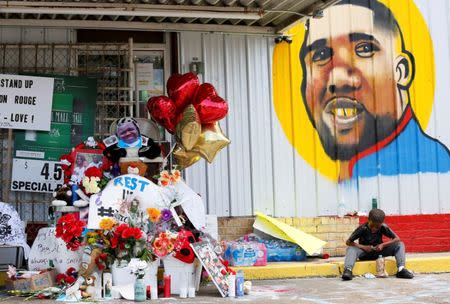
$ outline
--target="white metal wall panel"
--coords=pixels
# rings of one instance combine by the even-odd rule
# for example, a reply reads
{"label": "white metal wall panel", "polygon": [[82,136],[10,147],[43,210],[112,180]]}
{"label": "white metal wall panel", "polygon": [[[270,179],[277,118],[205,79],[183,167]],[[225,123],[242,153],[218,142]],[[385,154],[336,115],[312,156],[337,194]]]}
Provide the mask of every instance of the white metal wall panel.
{"label": "white metal wall panel", "polygon": [[[270,71],[267,67],[270,62],[270,57],[268,40],[250,36],[246,37],[247,75],[249,115],[251,180],[253,211],[259,211],[268,214],[273,214],[273,176],[271,140],[272,133],[271,128],[271,93],[270,82],[271,76]],[[261,64],[264,59],[265,63]]]}
{"label": "white metal wall panel", "polygon": [[252,196],[253,190],[251,186],[251,180],[252,174],[250,166],[252,160],[250,157],[250,137],[249,112],[247,76],[247,61],[246,40],[246,36],[235,36],[225,35],[225,47],[226,61],[225,74],[227,75],[226,96],[229,103],[228,126],[228,136],[232,138],[233,144],[229,146],[229,150],[230,156],[229,161],[230,175],[230,197],[231,215],[236,216],[242,214],[247,214],[252,213]]}
{"label": "white metal wall panel", "polygon": [[[216,214],[229,215],[231,211],[230,202],[230,195],[229,186],[233,173],[229,171],[228,158],[229,149],[225,148],[217,155],[212,164],[207,165],[208,201],[210,206],[214,206],[213,210],[216,210]],[[204,77],[204,81],[213,84],[219,95],[228,100],[227,84],[228,82],[225,71],[226,67],[226,52],[224,48],[224,39],[223,35],[217,34],[202,34],[203,40],[202,45],[205,65]],[[229,131],[227,127],[227,120],[223,120],[220,124],[224,133],[228,135]]]}

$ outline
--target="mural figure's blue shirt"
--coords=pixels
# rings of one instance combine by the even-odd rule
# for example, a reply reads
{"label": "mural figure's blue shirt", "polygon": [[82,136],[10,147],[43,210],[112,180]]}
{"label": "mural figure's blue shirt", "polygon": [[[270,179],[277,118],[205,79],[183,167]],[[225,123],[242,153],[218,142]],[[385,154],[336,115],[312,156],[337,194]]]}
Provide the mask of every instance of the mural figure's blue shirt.
{"label": "mural figure's blue shirt", "polygon": [[368,149],[350,161],[350,169],[352,180],[361,177],[371,177],[379,175],[386,175],[391,176],[401,174],[415,174],[419,172],[426,173],[445,173],[450,171],[450,157],[449,150],[439,141],[430,137],[424,133],[413,116],[410,107],[405,110],[406,114],[403,118],[404,122],[404,126],[400,125],[396,132],[391,139],[381,143],[381,147],[377,150],[376,146]]}

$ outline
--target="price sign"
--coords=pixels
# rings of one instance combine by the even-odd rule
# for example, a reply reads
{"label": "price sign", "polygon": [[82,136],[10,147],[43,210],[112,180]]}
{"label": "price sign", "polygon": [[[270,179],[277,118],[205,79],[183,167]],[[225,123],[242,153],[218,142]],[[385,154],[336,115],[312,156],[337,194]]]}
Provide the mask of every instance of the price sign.
{"label": "price sign", "polygon": [[50,193],[54,191],[63,184],[63,172],[61,163],[52,161],[13,158],[13,164],[12,177],[11,190],[16,191],[39,192],[48,192]]}

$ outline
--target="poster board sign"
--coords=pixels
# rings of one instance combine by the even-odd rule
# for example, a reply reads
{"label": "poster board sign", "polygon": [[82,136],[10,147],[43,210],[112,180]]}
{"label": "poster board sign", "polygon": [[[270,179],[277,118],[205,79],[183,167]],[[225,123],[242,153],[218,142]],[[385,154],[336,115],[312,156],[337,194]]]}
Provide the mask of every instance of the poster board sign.
{"label": "poster board sign", "polygon": [[52,99],[54,79],[49,77],[43,77],[14,75],[0,74],[0,128],[50,131]]}
{"label": "poster board sign", "polygon": [[138,175],[130,174],[126,174],[117,177],[108,182],[105,188],[100,192],[91,196],[89,206],[88,229],[99,229],[99,224],[102,219],[108,217],[113,217],[122,222],[126,221],[128,215],[127,211],[132,201],[135,200],[139,203],[139,207],[142,210],[152,207],[160,209],[168,207],[166,202],[170,203],[171,200],[165,199],[162,195],[160,187],[155,184],[151,181]]}
{"label": "poster board sign", "polygon": [[312,235],[306,233],[302,231],[280,221],[276,219],[256,211],[256,218],[253,226],[254,228],[272,236],[298,245],[303,249],[310,255],[313,255],[320,252],[322,248],[326,243],[326,242],[319,239]]}
{"label": "poster board sign", "polygon": [[49,227],[47,228],[41,228],[31,248],[30,255],[28,261],[28,270],[38,270],[47,269],[51,259],[53,262],[57,273],[64,273],[69,267],[73,267],[78,271],[82,258],[82,250],[74,251],[67,249],[63,240],[55,237],[56,232],[54,227]]}
{"label": "poster board sign", "polygon": [[210,243],[205,241],[190,244],[195,254],[199,260],[210,276],[212,280],[222,296],[222,297],[226,297],[228,294],[228,284],[226,275],[223,274],[224,269],[226,273],[226,269],[213,249]]}
{"label": "poster board sign", "polygon": [[64,177],[61,163],[55,161],[51,161],[28,159],[13,158],[13,166],[11,188],[12,191],[39,192],[51,193],[53,192],[64,183]]}

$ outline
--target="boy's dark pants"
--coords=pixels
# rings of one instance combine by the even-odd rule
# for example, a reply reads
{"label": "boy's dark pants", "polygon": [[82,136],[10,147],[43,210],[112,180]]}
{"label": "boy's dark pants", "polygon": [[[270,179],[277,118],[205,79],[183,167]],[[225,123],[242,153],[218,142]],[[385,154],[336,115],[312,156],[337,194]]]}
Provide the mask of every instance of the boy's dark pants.
{"label": "boy's dark pants", "polygon": [[364,260],[376,260],[380,254],[384,257],[389,256],[395,256],[396,261],[397,263],[397,267],[401,266],[405,266],[405,247],[403,242],[399,242],[386,247],[380,252],[372,252],[368,253],[354,246],[349,246],[347,249],[345,259],[345,266],[344,264],[345,269],[349,269],[352,270],[355,263],[357,259]]}

